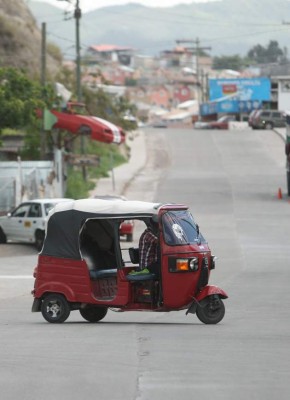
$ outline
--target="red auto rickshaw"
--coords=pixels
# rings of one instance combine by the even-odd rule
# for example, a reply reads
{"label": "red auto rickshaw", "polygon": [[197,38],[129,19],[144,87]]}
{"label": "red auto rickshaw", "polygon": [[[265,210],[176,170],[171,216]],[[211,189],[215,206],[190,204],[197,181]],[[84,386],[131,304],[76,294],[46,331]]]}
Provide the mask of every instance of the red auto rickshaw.
{"label": "red auto rickshaw", "polygon": [[[68,318],[72,310],[78,310],[83,318],[90,322],[97,322],[103,319],[110,308],[120,311],[144,311],[161,312],[184,310],[188,313],[196,314],[200,321],[206,324],[216,324],[223,319],[225,312],[223,300],[228,297],[224,291],[216,286],[208,285],[210,273],[215,267],[215,259],[191,214],[187,206],[179,204],[165,204],[137,201],[115,201],[95,199],[84,199],[57,204],[50,212],[47,223],[45,240],[34,273],[35,280],[33,294],[34,298],[32,312],[41,312],[45,320],[51,323],[62,323]],[[144,229],[152,221],[158,224],[160,272],[157,277],[154,273],[131,274],[138,269],[138,246],[126,248],[120,237],[119,228],[121,223],[128,219],[133,220],[137,227]]]}

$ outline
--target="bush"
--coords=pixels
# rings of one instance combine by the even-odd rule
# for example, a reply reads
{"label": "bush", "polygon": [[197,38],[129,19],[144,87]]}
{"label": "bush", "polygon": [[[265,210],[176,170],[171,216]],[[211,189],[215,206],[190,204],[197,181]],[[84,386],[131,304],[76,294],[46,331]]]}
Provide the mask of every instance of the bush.
{"label": "bush", "polygon": [[82,171],[77,170],[73,167],[70,167],[68,170],[67,184],[67,188],[65,196],[69,198],[77,199],[86,198],[88,197],[88,192],[94,188],[94,184],[93,182],[89,180],[85,181],[83,178]]}
{"label": "bush", "polygon": [[90,141],[85,148],[89,154],[97,155],[100,160],[99,166],[86,166],[86,182],[83,177],[83,171],[77,167],[69,167],[68,172],[66,196],[74,199],[87,198],[88,196],[88,192],[96,186],[95,180],[103,177],[107,177],[109,171],[113,168],[126,162],[126,158],[120,152],[120,147],[113,144],[108,144]]}

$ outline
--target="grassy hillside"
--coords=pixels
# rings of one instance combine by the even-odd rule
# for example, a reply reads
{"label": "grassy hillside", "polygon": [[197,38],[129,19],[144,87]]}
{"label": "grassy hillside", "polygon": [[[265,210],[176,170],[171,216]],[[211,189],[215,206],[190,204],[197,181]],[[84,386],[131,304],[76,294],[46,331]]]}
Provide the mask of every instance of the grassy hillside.
{"label": "grassy hillside", "polygon": [[[41,56],[41,32],[34,18],[29,9],[23,0],[1,0],[0,17],[0,58],[2,67],[9,66],[20,68],[26,70],[31,76],[39,76],[40,72]],[[50,46],[51,53],[47,55],[47,61],[48,71],[53,74],[58,67],[61,56],[59,50],[52,46]]]}

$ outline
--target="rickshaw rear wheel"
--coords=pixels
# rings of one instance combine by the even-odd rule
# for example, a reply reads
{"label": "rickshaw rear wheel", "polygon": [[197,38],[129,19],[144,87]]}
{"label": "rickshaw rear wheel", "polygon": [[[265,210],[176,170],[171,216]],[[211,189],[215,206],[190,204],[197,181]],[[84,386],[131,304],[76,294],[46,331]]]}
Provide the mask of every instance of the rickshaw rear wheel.
{"label": "rickshaw rear wheel", "polygon": [[219,298],[214,298],[211,296],[202,300],[197,307],[196,314],[199,320],[205,324],[216,324],[220,322],[223,318],[225,314],[225,307],[223,301]]}
{"label": "rickshaw rear wheel", "polygon": [[51,323],[62,323],[69,317],[70,313],[70,307],[67,301],[63,295],[55,293],[57,294],[51,294],[46,296],[42,302],[41,307],[41,311],[43,316],[45,320]]}
{"label": "rickshaw rear wheel", "polygon": [[4,232],[0,226],[0,243],[4,244],[7,243],[7,238]]}
{"label": "rickshaw rear wheel", "polygon": [[102,307],[91,305],[87,305],[83,308],[82,308],[79,310],[82,317],[89,322],[94,323],[98,322],[103,319],[106,315],[108,310],[106,307]]}

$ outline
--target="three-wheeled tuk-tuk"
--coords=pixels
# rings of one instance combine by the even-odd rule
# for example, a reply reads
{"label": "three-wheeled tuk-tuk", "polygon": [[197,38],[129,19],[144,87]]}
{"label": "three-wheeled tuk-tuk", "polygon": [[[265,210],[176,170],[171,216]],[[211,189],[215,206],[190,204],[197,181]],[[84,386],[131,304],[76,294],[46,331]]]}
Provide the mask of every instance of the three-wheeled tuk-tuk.
{"label": "three-wheeled tuk-tuk", "polygon": [[[177,204],[164,204],[136,201],[115,201],[96,199],[84,199],[57,204],[50,212],[47,223],[45,240],[34,271],[35,282],[32,293],[34,297],[32,312],[41,312],[46,321],[53,323],[65,322],[72,310],[78,310],[83,318],[90,322],[97,322],[103,319],[110,308],[116,311],[154,311],[161,312],[184,310],[188,313],[196,314],[200,321],[206,324],[216,324],[223,319],[225,312],[223,300],[227,298],[227,294],[221,289],[208,283],[210,273],[215,267],[215,259],[186,205]],[[139,260],[138,246],[126,248],[127,242],[122,242],[119,232],[120,223],[128,219],[133,220],[141,233],[153,220],[158,226],[158,275],[151,272],[137,273]]]}

